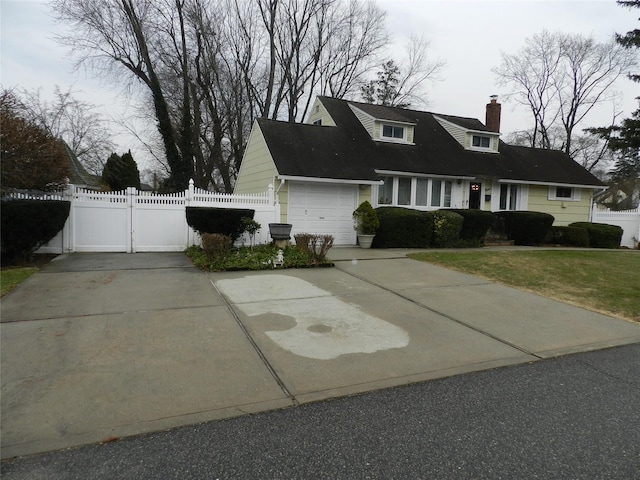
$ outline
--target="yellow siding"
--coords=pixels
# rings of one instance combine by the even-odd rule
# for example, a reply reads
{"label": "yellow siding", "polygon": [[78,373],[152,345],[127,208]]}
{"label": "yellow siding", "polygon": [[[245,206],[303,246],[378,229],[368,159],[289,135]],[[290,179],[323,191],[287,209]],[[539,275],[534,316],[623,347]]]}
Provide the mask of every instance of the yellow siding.
{"label": "yellow siding", "polygon": [[326,109],[318,98],[316,98],[314,105],[308,118],[306,123],[311,124],[318,120],[321,120],[321,126],[331,126],[335,127],[336,125],[332,118]]}
{"label": "yellow siding", "polygon": [[360,185],[358,189],[358,197],[357,201],[358,205],[364,201],[368,201],[373,204],[372,199],[372,189],[371,185]]}
{"label": "yellow siding", "polygon": [[591,189],[581,189],[581,196],[579,201],[553,200],[548,200],[549,186],[530,185],[529,189],[527,210],[543,212],[553,215],[555,219],[554,225],[559,226],[565,226],[571,223],[581,221],[589,221],[589,216],[592,194]]}
{"label": "yellow siding", "polygon": [[[255,121],[253,126],[243,158],[234,191],[236,193],[258,193],[266,191],[269,184],[273,184],[277,171],[261,131],[257,123]],[[276,190],[278,185],[273,185]]]}

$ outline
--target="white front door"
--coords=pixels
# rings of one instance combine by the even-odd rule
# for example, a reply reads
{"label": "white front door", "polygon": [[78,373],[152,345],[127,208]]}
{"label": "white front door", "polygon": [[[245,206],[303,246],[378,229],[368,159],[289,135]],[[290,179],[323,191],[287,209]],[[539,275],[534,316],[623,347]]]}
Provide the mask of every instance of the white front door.
{"label": "white front door", "polygon": [[357,195],[357,185],[326,184],[299,182],[289,182],[288,212],[288,223],[293,224],[292,235],[298,233],[329,234],[334,236],[334,245],[352,245],[356,243],[356,236],[353,227],[352,214],[356,207]]}

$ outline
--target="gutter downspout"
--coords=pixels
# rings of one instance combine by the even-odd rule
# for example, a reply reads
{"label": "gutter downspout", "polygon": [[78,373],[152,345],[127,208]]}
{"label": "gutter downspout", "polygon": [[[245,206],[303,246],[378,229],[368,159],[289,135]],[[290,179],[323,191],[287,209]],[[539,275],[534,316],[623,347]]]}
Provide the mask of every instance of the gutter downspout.
{"label": "gutter downspout", "polygon": [[275,192],[274,197],[275,195],[275,203],[277,214],[277,223],[282,222],[282,215],[280,207],[280,202],[279,195],[280,191],[284,185],[285,183],[285,179],[281,178],[279,178],[280,182],[280,184]]}

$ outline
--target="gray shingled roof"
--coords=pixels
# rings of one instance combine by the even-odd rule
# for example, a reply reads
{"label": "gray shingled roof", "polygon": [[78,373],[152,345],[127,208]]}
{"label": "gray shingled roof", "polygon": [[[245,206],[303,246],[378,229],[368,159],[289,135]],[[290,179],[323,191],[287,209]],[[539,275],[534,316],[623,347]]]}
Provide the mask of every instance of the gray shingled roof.
{"label": "gray shingled roof", "polygon": [[[421,174],[482,177],[506,180],[597,186],[603,186],[602,182],[561,151],[511,146],[500,141],[499,153],[486,153],[466,150],[439,124],[432,113],[358,103],[326,97],[319,97],[338,127],[308,125],[260,119],[258,122],[280,175],[315,178],[372,181],[379,180],[376,170],[394,171]],[[349,106],[349,102],[377,118],[415,122],[414,146],[372,140]],[[473,130],[487,130],[477,119],[435,114],[451,122]]]}

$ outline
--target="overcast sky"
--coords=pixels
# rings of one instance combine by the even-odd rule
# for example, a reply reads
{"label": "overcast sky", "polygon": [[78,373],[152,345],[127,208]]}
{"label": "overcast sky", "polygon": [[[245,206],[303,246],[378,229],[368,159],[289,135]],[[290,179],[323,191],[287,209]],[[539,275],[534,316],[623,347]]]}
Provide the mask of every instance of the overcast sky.
{"label": "overcast sky", "polygon": [[[500,52],[514,53],[524,44],[525,39],[544,30],[592,35],[599,41],[607,41],[615,32],[624,33],[638,27],[639,10],[619,7],[614,0],[573,0],[563,1],[541,0],[472,0],[378,0],[378,5],[387,12],[387,27],[395,42],[389,56],[395,56],[395,49],[401,54],[403,44],[411,34],[423,34],[430,42],[430,56],[447,61],[441,76],[442,81],[427,85],[428,103],[427,110],[439,113],[477,118],[484,122],[485,106],[491,94],[498,94],[503,105],[501,131],[505,133],[526,128],[531,124],[526,111],[505,100],[508,91],[498,87],[492,69],[500,64]],[[127,102],[118,89],[82,71],[73,73],[73,61],[66,50],[53,40],[53,33],[60,28],[53,21],[46,1],[26,0],[1,0],[1,59],[0,82],[3,88],[42,88],[42,95],[51,97],[55,84],[65,90],[71,85],[79,98],[99,105],[107,115],[117,117],[126,111]],[[640,95],[640,87],[622,77],[615,85],[621,96],[620,108],[625,117],[638,107],[635,97]],[[605,125],[611,120],[612,105],[604,105],[588,117],[582,128]],[[138,150],[134,141],[124,136],[118,136],[118,142],[122,150],[132,149],[134,153]]]}

